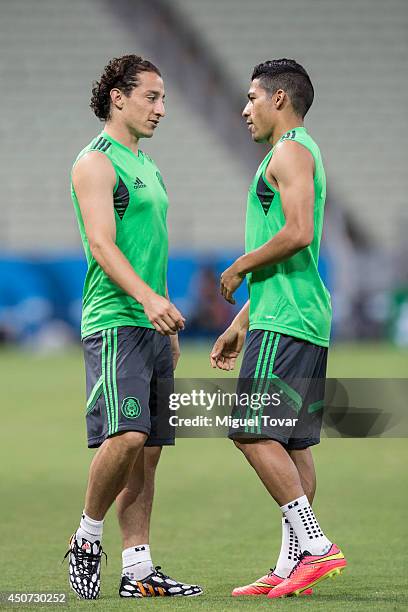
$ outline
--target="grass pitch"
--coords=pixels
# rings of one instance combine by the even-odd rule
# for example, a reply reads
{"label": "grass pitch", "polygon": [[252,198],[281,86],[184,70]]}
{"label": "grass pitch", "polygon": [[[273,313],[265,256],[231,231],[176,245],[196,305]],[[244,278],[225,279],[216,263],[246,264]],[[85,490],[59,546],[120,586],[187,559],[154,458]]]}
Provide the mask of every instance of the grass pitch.
{"label": "grass pitch", "polygon": [[[269,601],[264,598],[230,598],[231,588],[259,577],[274,563],[280,546],[280,520],[279,511],[242,457],[227,440],[179,440],[175,448],[165,450],[158,472],[151,544],[154,562],[163,566],[164,571],[181,579],[203,584],[205,595],[192,599],[120,600],[117,595],[121,564],[120,540],[113,510],[107,517],[103,544],[109,555],[108,566],[102,569],[102,598],[94,602],[82,602],[69,595],[69,609],[75,610],[186,609],[223,611],[258,609],[343,611],[347,610],[406,610],[408,606],[406,573],[407,567],[406,547],[407,469],[408,452],[406,440],[392,439],[372,440],[324,439],[314,452],[319,481],[315,509],[324,531],[343,548],[350,564],[341,577],[323,582],[311,597]],[[86,447],[84,412],[84,377],[81,351],[73,350],[60,355],[38,357],[28,353],[9,351],[0,353],[0,365],[2,374],[1,485],[0,591],[67,591],[67,565],[60,565],[69,537],[76,527],[82,507],[88,467],[92,454]],[[361,346],[345,345],[331,350],[329,369],[330,376],[376,376],[403,377],[407,375],[407,352],[386,346]],[[215,374],[208,366],[208,347],[186,347],[177,372],[180,377],[211,377]],[[36,604],[35,609],[64,609]]]}

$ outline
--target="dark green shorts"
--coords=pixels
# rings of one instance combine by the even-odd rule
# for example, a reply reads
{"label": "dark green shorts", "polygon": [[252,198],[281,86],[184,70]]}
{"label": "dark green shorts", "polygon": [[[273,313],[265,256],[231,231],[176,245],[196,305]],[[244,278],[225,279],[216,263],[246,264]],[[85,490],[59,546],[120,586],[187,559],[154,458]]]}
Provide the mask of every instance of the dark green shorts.
{"label": "dark green shorts", "polygon": [[[86,416],[88,440],[88,447],[92,448],[100,446],[106,438],[125,431],[138,431],[148,434],[146,446],[174,445],[174,429],[169,426],[169,394],[173,392],[173,366],[170,339],[149,328],[127,326],[113,328],[94,333],[83,340],[86,374],[87,403]],[[158,384],[157,379],[165,379],[166,384]]]}
{"label": "dark green shorts", "polygon": [[[293,337],[270,331],[255,330],[250,332],[243,358],[237,390],[239,401],[231,414],[236,426],[230,428],[229,435],[230,439],[271,439],[281,442],[288,450],[303,449],[319,443],[324,400],[327,357],[328,349]],[[249,402],[248,397],[254,398]]]}

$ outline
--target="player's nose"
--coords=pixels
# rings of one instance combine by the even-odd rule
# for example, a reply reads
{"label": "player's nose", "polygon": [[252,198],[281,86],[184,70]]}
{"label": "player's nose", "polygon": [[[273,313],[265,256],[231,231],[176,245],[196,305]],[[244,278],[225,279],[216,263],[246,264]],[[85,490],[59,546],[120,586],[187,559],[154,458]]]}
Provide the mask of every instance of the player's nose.
{"label": "player's nose", "polygon": [[155,107],[155,114],[159,117],[164,117],[165,115],[165,109],[164,104],[162,101],[158,101]]}

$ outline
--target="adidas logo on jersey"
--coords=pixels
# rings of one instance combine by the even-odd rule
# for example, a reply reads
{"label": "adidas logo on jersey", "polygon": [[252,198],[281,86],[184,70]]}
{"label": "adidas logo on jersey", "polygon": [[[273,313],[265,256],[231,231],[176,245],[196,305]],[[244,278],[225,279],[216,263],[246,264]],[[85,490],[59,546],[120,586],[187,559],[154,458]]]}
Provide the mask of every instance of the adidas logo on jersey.
{"label": "adidas logo on jersey", "polygon": [[146,186],[142,180],[138,177],[137,176],[133,184],[134,188],[137,189],[146,187]]}

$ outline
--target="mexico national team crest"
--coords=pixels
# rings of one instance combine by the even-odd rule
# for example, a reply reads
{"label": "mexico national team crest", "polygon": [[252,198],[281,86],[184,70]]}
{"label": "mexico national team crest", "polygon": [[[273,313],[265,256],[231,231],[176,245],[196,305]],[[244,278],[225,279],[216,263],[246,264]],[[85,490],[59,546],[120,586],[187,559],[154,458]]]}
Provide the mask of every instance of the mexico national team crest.
{"label": "mexico national team crest", "polygon": [[138,399],[133,397],[128,397],[123,400],[121,408],[122,414],[127,418],[131,419],[135,419],[139,417],[141,413],[141,408],[140,403]]}

